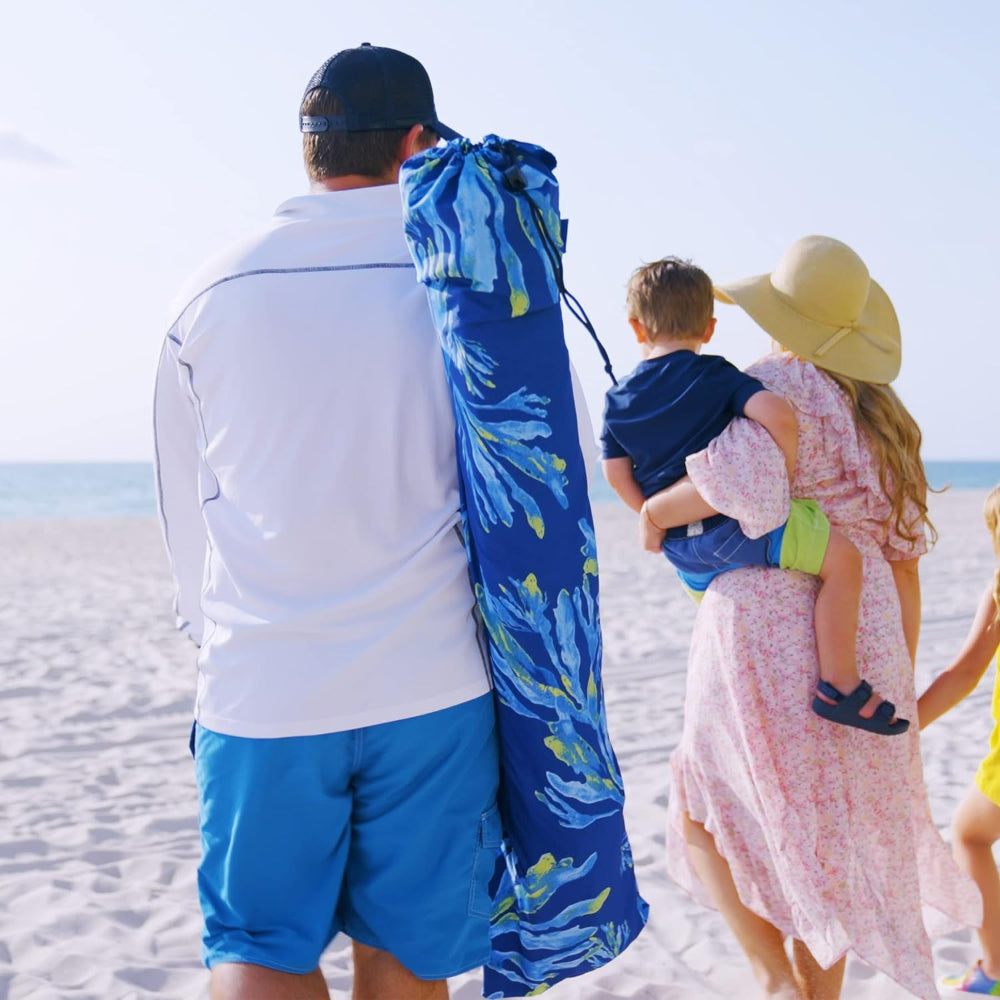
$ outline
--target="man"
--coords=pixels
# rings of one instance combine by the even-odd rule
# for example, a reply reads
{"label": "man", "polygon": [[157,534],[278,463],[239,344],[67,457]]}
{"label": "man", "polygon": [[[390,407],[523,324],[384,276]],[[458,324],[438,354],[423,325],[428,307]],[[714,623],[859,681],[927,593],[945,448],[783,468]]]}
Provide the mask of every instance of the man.
{"label": "man", "polygon": [[157,380],[155,425],[161,522],[176,583],[178,623],[200,645],[194,744],[203,852],[198,881],[213,999],[326,997],[319,956],[338,930],[354,939],[355,999],[434,1000],[448,996],[445,978],[484,963],[489,953],[487,887],[498,844],[496,743],[489,681],[480,650],[459,517],[454,425],[438,341],[404,241],[397,174],[407,156],[455,134],[438,120],[427,72],[408,54],[367,44],[332,56],[310,80],[299,119],[312,193],[283,203],[266,229],[212,261],[184,296],[164,344]]}

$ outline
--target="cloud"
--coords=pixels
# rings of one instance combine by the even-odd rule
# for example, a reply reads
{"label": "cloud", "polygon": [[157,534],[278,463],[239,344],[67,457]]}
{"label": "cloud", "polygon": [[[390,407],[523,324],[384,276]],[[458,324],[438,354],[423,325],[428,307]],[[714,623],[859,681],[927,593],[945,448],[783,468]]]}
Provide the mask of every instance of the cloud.
{"label": "cloud", "polygon": [[61,168],[69,166],[68,162],[46,148],[31,141],[18,132],[7,130],[0,130],[0,161],[12,162],[35,166]]}

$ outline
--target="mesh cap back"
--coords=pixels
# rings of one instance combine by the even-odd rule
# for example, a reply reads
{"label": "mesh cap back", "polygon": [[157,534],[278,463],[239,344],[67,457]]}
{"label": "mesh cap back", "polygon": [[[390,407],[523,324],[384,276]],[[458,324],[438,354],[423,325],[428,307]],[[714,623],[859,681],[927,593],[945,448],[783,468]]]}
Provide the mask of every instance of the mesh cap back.
{"label": "mesh cap back", "polygon": [[319,87],[328,90],[337,96],[345,109],[341,115],[299,117],[302,132],[345,131],[368,131],[404,128],[419,124],[431,127],[444,139],[456,138],[458,134],[438,121],[430,79],[418,60],[398,50],[363,43],[360,47],[341,51],[330,58],[314,73],[306,88],[306,94]]}

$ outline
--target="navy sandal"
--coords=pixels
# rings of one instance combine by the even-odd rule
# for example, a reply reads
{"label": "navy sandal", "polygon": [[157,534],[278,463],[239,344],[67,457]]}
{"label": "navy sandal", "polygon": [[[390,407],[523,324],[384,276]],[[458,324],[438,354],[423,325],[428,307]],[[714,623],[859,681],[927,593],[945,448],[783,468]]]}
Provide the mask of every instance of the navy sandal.
{"label": "navy sandal", "polygon": [[817,684],[817,691],[836,703],[831,705],[817,696],[813,699],[812,708],[815,713],[832,722],[861,729],[872,733],[891,736],[904,734],[909,729],[909,720],[899,719],[892,721],[895,713],[895,705],[883,699],[870,719],[860,715],[860,711],[874,694],[870,684],[864,680],[847,696],[828,683],[820,679]]}

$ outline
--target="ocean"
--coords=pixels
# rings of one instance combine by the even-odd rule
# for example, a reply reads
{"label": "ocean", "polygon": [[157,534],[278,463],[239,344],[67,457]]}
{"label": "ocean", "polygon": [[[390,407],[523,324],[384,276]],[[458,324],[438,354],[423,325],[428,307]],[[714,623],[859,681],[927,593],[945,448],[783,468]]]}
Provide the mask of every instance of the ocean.
{"label": "ocean", "polygon": [[[925,466],[930,486],[934,489],[991,489],[1000,482],[1000,461],[926,461]],[[605,480],[599,473],[591,489],[591,499],[593,503],[612,501],[617,499]]]}
{"label": "ocean", "polygon": [[[149,516],[155,514],[155,485],[152,465],[148,463],[0,463],[0,519],[101,517],[106,516]],[[930,485],[937,489],[947,486],[953,489],[989,489],[1000,482],[1000,461],[928,461],[926,465]],[[594,503],[615,502],[616,497],[598,472],[591,490],[591,498]]]}
{"label": "ocean", "polygon": [[0,519],[25,518],[64,518],[132,515],[154,515],[156,511],[156,492],[152,463],[0,463]]}

